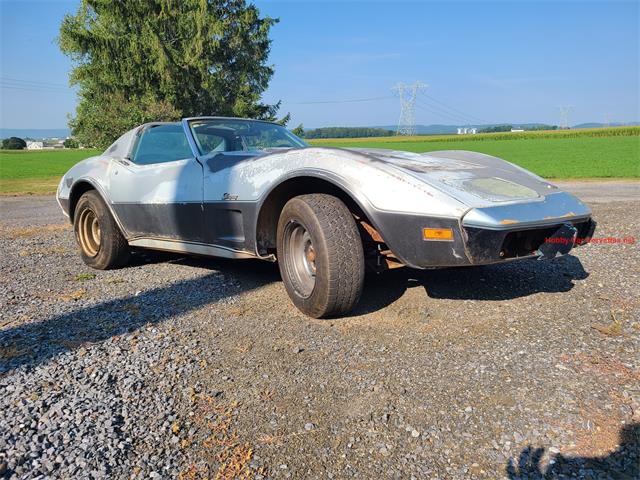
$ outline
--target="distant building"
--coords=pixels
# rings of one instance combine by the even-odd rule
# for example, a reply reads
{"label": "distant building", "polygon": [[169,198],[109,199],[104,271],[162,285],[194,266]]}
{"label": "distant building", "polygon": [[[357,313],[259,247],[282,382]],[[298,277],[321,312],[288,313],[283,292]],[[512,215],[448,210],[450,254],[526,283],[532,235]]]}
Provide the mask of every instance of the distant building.
{"label": "distant building", "polygon": [[27,147],[26,145],[27,150],[39,150],[43,149],[44,145],[42,141],[27,141],[26,143]]}
{"label": "distant building", "polygon": [[513,128],[512,127],[511,132],[523,132],[526,130],[522,129],[517,129]]}
{"label": "distant building", "polygon": [[473,127],[458,127],[457,129],[457,133],[458,135],[467,134],[476,134],[477,132],[477,128]]}
{"label": "distant building", "polygon": [[43,139],[43,148],[46,149],[63,149],[64,147],[64,139],[54,138]]}

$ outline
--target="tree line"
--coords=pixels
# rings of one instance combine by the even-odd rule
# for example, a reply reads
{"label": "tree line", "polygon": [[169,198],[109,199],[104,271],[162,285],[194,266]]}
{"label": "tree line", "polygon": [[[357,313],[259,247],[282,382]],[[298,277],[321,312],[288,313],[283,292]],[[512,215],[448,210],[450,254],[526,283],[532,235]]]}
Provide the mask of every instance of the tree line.
{"label": "tree line", "polygon": [[310,139],[321,138],[350,138],[393,136],[396,133],[392,131],[384,129],[367,127],[324,127],[305,131],[304,132],[304,138]]}
{"label": "tree line", "polygon": [[[3,139],[1,143],[1,148],[7,150],[21,150],[26,148],[27,146],[26,140],[19,137],[11,137]],[[66,148],[74,149],[80,146],[77,140],[72,138],[68,138],[63,141],[63,146]]]}
{"label": "tree line", "polygon": [[555,130],[559,128],[554,125],[547,125],[543,124],[539,125],[523,126],[515,126],[506,124],[504,125],[497,125],[480,129],[477,133],[488,133],[511,132],[513,128],[529,131]]}

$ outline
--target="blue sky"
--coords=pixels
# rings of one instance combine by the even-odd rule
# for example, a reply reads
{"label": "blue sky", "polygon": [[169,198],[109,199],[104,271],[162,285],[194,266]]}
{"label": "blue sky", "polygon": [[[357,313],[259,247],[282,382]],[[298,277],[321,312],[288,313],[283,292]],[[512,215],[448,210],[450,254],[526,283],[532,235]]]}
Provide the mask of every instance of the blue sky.
{"label": "blue sky", "polygon": [[[558,105],[572,105],[570,123],[614,121],[627,122],[640,120],[639,2],[553,2],[473,2],[261,1],[256,3],[263,14],[281,19],[273,29],[271,61],[276,71],[264,100],[282,100],[282,112],[292,112],[292,127],[303,121],[305,127],[348,125],[391,125],[398,121],[399,103],[390,90],[397,82],[421,81],[429,85],[416,108],[416,123],[462,124],[482,120],[486,123],[559,122]],[[77,1],[0,1],[1,17],[0,128],[65,128],[68,114],[74,111],[75,94],[67,85],[71,62],[59,52],[55,39],[63,15],[76,9]],[[340,103],[311,103],[367,99],[377,100]]]}

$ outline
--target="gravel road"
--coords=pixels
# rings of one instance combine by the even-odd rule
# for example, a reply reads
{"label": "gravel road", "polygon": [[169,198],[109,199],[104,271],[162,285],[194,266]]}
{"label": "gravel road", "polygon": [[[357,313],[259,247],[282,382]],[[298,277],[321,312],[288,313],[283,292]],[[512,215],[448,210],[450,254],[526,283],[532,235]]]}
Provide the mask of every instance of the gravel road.
{"label": "gravel road", "polygon": [[[153,253],[136,253],[130,268],[100,273],[82,265],[71,232],[52,197],[1,198],[0,359],[0,478],[286,478],[439,479],[640,478],[640,251],[637,244],[596,243],[574,250],[572,255],[546,262],[525,261],[496,266],[428,271],[401,269],[368,278],[364,298],[351,317],[327,321],[309,320],[290,304],[275,265],[251,261],[222,261]],[[597,238],[640,237],[640,203],[638,183],[573,183],[563,185],[592,204],[598,224]]]}

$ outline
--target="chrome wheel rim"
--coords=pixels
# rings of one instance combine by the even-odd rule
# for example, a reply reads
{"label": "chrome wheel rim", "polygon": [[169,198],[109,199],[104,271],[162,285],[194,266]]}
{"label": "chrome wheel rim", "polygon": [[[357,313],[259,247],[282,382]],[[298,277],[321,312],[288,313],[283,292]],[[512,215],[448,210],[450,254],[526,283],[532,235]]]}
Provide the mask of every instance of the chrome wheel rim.
{"label": "chrome wheel rim", "polygon": [[288,272],[299,294],[304,297],[310,296],[314,289],[316,278],[316,252],[310,234],[302,224],[293,221],[288,224],[285,234]]}
{"label": "chrome wheel rim", "polygon": [[98,219],[95,213],[89,209],[85,209],[80,214],[78,221],[78,239],[81,247],[85,254],[91,257],[95,257],[98,253],[100,248],[101,232]]}

